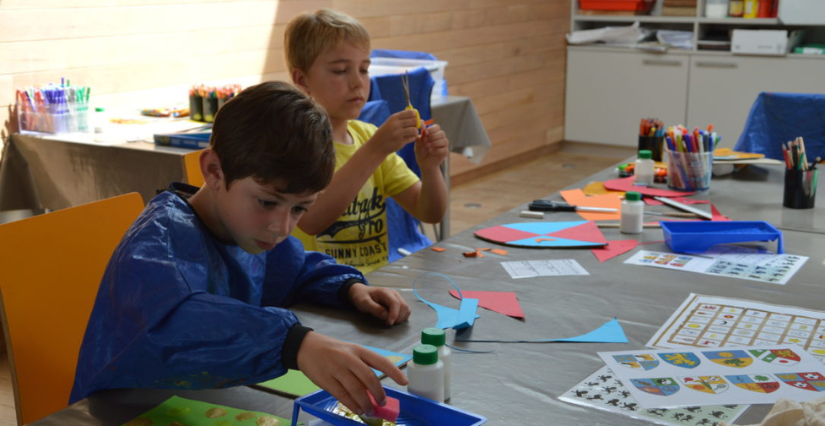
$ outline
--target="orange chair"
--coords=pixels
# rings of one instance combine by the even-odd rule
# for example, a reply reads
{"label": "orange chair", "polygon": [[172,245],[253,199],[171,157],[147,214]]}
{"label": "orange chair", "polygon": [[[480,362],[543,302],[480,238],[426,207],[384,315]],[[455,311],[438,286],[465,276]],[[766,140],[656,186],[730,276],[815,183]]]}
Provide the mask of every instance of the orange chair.
{"label": "orange chair", "polygon": [[105,268],[114,250],[131,224],[145,207],[138,192],[0,225],[0,270],[3,276],[0,286],[2,317],[11,371],[18,425],[27,424],[66,407],[73,384],[79,350]]}
{"label": "orange chair", "polygon": [[200,169],[199,158],[202,150],[192,152],[188,153],[183,156],[183,165],[186,182],[187,183],[194,186],[200,187],[204,185],[205,181]]}

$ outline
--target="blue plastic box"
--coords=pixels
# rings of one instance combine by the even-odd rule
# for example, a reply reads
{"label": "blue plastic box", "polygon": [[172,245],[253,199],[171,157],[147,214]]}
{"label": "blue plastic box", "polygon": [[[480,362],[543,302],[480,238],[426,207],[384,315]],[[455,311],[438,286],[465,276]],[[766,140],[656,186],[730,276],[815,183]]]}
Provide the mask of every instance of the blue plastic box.
{"label": "blue plastic box", "polygon": [[[465,426],[482,425],[488,421],[485,417],[461,410],[455,407],[405,392],[384,387],[386,394],[399,400],[400,410],[397,426],[433,426],[438,425]],[[308,413],[333,425],[348,426],[363,426],[363,424],[331,412],[338,401],[323,389],[295,400],[292,421],[292,425],[297,425],[301,408]]]}
{"label": "blue plastic box", "polygon": [[675,252],[684,253],[699,253],[704,252],[713,246],[719,244],[778,240],[777,247],[777,254],[783,254],[784,250],[782,236],[782,232],[767,222],[760,221],[664,221],[661,224],[666,244]]}

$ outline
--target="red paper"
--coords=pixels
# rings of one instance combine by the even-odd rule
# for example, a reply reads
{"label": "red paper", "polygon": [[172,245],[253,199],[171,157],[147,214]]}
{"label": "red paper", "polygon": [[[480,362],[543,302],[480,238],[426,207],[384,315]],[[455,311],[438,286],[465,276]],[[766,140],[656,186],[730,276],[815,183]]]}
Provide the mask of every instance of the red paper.
{"label": "red paper", "polygon": [[636,240],[614,240],[608,242],[608,245],[604,247],[592,249],[593,254],[595,255],[600,262],[604,262],[615,257],[625,253],[635,248],[638,243]]}
{"label": "red paper", "polygon": [[626,178],[620,178],[607,181],[604,182],[604,186],[609,190],[620,191],[634,191],[649,196],[656,196],[671,197],[684,196],[694,194],[694,192],[677,191],[673,190],[653,188],[644,186],[634,186],[634,175]]}
{"label": "red paper", "polygon": [[[526,318],[521,308],[516,294],[513,292],[477,291],[462,291],[462,296],[474,299],[478,299],[478,306],[508,316],[518,318]],[[457,290],[450,290],[450,294],[455,298],[460,299]]]}

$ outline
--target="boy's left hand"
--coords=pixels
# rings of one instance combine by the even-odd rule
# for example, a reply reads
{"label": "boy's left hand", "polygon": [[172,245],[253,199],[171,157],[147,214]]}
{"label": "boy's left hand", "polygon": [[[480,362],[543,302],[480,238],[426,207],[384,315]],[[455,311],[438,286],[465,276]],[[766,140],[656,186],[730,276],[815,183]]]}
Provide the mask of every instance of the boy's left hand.
{"label": "boy's left hand", "polygon": [[349,297],[354,306],[360,311],[370,314],[383,320],[388,325],[398,324],[408,320],[411,313],[411,309],[398,292],[392,289],[379,287],[374,287],[359,283],[353,285],[349,290]]}
{"label": "boy's left hand", "polygon": [[449,143],[445,134],[438,124],[434,124],[429,127],[424,127],[415,142],[415,154],[420,168],[437,167],[447,158],[449,147]]}

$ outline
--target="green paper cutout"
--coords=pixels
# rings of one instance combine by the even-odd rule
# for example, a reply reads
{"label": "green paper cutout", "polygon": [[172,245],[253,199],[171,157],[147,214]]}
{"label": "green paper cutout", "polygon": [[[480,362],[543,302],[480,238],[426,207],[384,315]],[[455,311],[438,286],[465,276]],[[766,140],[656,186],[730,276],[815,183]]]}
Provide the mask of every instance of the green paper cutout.
{"label": "green paper cutout", "polygon": [[124,424],[123,426],[164,426],[172,424],[180,424],[188,426],[256,426],[259,419],[263,417],[275,419],[281,423],[271,422],[283,426],[290,426],[292,421],[266,413],[243,410],[230,407],[172,396],[161,404]]}

